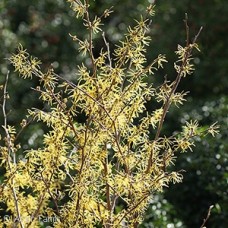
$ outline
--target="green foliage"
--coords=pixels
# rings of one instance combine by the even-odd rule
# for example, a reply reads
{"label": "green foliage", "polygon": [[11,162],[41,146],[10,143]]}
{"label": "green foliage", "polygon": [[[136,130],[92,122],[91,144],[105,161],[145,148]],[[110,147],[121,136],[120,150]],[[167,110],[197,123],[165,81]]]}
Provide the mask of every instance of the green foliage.
{"label": "green foliage", "polygon": [[156,195],[153,200],[152,199],[149,207],[148,207],[143,223],[138,227],[147,228],[157,228],[170,227],[174,227],[178,228],[179,227],[183,228],[184,226],[183,222],[182,221],[178,219],[178,215],[173,206],[165,199],[164,200],[163,194],[159,195]]}
{"label": "green foliage", "polygon": [[[188,154],[180,157],[176,163],[177,167],[186,169],[187,172],[184,175],[184,182],[177,187],[173,186],[165,193],[166,197],[174,206],[180,219],[189,227],[199,227],[206,216],[207,210],[210,205],[215,205],[211,212],[211,216],[207,224],[210,227],[227,227],[227,220],[226,222],[228,208],[227,201],[227,177],[228,171],[227,167],[228,161],[227,151],[228,151],[227,137],[228,133],[227,128],[228,118],[227,120],[228,103],[227,99],[224,95],[220,99],[208,102],[203,102],[199,104],[199,107],[188,107],[184,116],[183,122],[194,117],[196,118],[206,126],[212,121],[218,121],[220,125],[220,133],[214,138],[209,140],[199,139],[194,153]],[[189,219],[190,214],[193,216]],[[193,202],[190,204],[185,202]]]}
{"label": "green foliage", "polygon": [[[168,124],[165,130],[171,132],[180,127],[176,122],[177,117],[184,122],[188,119],[197,118],[202,125],[207,125],[212,121],[217,121],[221,127],[220,136],[213,140],[203,140],[197,143],[193,153],[189,153],[186,157],[182,155],[176,164],[179,169],[183,168],[187,171],[184,175],[184,181],[178,189],[174,186],[167,191],[166,198],[173,206],[183,223],[188,227],[199,227],[206,216],[209,205],[215,205],[211,212],[211,216],[208,222],[209,227],[227,227],[227,191],[224,185],[227,181],[227,169],[216,170],[217,162],[223,167],[227,167],[227,159],[225,156],[227,150],[226,145],[227,132],[226,128],[227,124],[227,78],[228,56],[227,49],[227,39],[225,39],[227,31],[226,19],[228,11],[228,3],[224,1],[210,0],[211,1],[184,0],[173,3],[169,1],[157,1],[157,13],[154,21],[157,26],[153,31],[154,36],[160,40],[153,38],[153,44],[157,47],[155,54],[162,48],[170,60],[176,59],[172,52],[176,47],[176,41],[181,42],[181,38],[185,31],[181,28],[182,24],[180,23],[184,13],[187,12],[189,17],[191,32],[195,30],[202,25],[203,29],[199,41],[201,52],[194,61],[196,69],[193,77],[189,77],[179,85],[180,90],[191,90],[189,94],[191,102],[186,102],[184,108],[180,111],[171,109],[167,120]],[[166,66],[171,77],[173,70],[171,66]],[[197,169],[200,169],[202,175],[196,175]],[[216,155],[224,159],[218,161],[215,157]],[[183,109],[187,111],[183,119]],[[197,202],[197,204],[189,204],[185,202]],[[169,37],[165,36],[168,31]],[[164,75],[165,71],[160,73]],[[207,189],[210,184],[210,190]],[[217,188],[219,184],[221,188]]]}

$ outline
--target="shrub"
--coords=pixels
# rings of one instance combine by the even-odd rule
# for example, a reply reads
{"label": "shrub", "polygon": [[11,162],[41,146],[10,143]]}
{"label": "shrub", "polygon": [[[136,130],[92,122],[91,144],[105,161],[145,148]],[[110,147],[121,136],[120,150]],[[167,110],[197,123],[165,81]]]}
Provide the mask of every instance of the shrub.
{"label": "shrub", "polygon": [[[111,9],[105,10],[101,16],[91,17],[88,1],[69,0],[71,7],[75,12],[77,17],[81,18],[89,36],[83,40],[74,35],[70,35],[74,41],[78,43],[80,52],[89,58],[79,66],[76,73],[77,83],[70,81],[54,72],[52,65],[46,72],[42,72],[42,63],[35,57],[31,56],[20,44],[17,53],[8,58],[23,79],[36,77],[41,84],[34,89],[40,94],[40,99],[44,104],[44,110],[33,108],[28,111],[28,120],[32,119],[43,122],[49,127],[49,131],[44,135],[42,148],[24,151],[22,158],[17,155],[21,152],[18,136],[27,125],[27,120],[22,120],[20,130],[8,125],[6,109],[8,73],[3,88],[3,110],[5,135],[2,140],[4,144],[1,148],[1,165],[5,170],[4,177],[2,181],[0,199],[2,203],[2,208],[6,208],[6,212],[1,224],[9,227],[18,223],[20,227],[39,227],[43,222],[58,227],[92,227],[96,226],[113,227],[137,227],[143,220],[143,215],[154,195],[172,182],[177,183],[182,180],[182,171],[174,171],[172,167],[179,152],[191,151],[194,144],[194,137],[210,133],[214,135],[217,131],[217,127],[214,123],[206,130],[199,127],[197,121],[190,120],[183,127],[183,131],[167,136],[161,134],[166,115],[171,105],[181,105],[185,99],[186,92],[176,92],[181,79],[192,73],[193,69],[192,58],[192,49],[198,49],[196,42],[199,32],[191,43],[188,34],[188,25],[186,20],[187,41],[185,47],[178,45],[177,55],[178,59],[174,64],[177,74],[175,80],[171,82],[165,79],[163,84],[156,88],[144,81],[146,77],[151,77],[167,61],[164,55],[159,54],[151,63],[147,63],[145,55],[150,39],[147,34],[151,24],[150,18],[154,13],[154,5],[149,5],[146,13],[137,20],[135,27],[129,27],[124,40],[111,52],[104,33],[101,28],[103,19],[109,16]],[[97,58],[94,54],[94,39],[102,32],[104,45]],[[75,120],[80,112],[84,113],[86,119],[84,123],[79,123]],[[145,111],[148,103],[156,108],[151,112]]]}

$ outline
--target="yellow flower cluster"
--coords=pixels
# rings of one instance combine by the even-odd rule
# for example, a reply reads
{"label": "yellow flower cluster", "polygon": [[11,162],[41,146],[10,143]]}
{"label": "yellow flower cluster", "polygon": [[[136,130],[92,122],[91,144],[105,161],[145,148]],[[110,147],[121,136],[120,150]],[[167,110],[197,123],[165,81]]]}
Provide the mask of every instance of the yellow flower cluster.
{"label": "yellow flower cluster", "polygon": [[[14,65],[16,71],[24,78],[29,78],[33,75],[39,79],[40,83],[36,90],[40,95],[40,99],[48,108],[44,110],[33,109],[28,112],[30,117],[46,124],[50,130],[44,136],[42,148],[26,151],[25,157],[20,161],[16,155],[19,147],[14,142],[17,134],[16,129],[5,124],[4,129],[6,133],[5,146],[1,146],[1,164],[6,170],[5,178],[0,187],[0,202],[5,204],[10,215],[9,219],[0,222],[2,226],[12,227],[17,219],[19,227],[40,227],[41,222],[47,221],[55,227],[94,227],[98,226],[109,227],[135,227],[143,221],[143,216],[153,194],[168,186],[170,182],[176,183],[182,181],[182,175],[178,172],[166,170],[168,166],[174,165],[176,157],[178,151],[192,150],[193,143],[192,138],[201,134],[196,121],[186,123],[181,133],[168,137],[160,134],[165,117],[171,104],[183,104],[185,92],[175,93],[180,77],[190,73],[194,67],[189,63],[190,50],[195,44],[185,48],[178,46],[179,65],[176,64],[177,78],[173,83],[166,82],[157,88],[145,82],[144,78],[153,73],[166,62],[164,55],[160,55],[148,65],[144,54],[151,38],[146,35],[150,27],[150,20],[143,15],[133,28],[129,27],[125,39],[116,48],[114,52],[115,59],[112,60],[108,43],[104,36],[104,47],[99,57],[94,58],[93,49],[93,36],[101,30],[102,17],[107,17],[111,11],[107,9],[102,16],[90,19],[88,1],[74,0],[68,0],[77,16],[82,18],[89,33],[88,38],[83,41],[74,36],[73,40],[79,44],[79,51],[90,59],[91,65],[82,64],[78,69],[77,74],[79,78],[76,85],[56,74],[51,67],[45,74],[41,70],[41,62],[28,54],[26,50],[20,45],[17,54],[13,54],[9,61]],[[76,122],[79,109],[85,112],[86,122],[80,124]],[[147,102],[155,102],[158,108],[149,113],[145,113]],[[147,16],[154,14],[154,6],[147,7]],[[213,136],[217,131],[216,126],[211,126],[209,131]],[[26,126],[27,122],[23,120],[22,129]]]}

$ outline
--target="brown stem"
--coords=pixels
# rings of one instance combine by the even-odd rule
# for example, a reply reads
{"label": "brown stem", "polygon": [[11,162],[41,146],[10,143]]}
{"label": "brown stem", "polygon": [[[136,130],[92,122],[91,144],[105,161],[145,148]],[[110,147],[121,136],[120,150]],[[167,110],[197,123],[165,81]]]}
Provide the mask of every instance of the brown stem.
{"label": "brown stem", "polygon": [[[111,202],[110,191],[110,187],[108,183],[108,153],[107,155],[103,164],[104,164],[104,172],[106,180],[106,195],[107,205],[107,209],[109,212],[109,217],[107,222],[106,227],[109,227],[109,224],[111,224],[111,219],[112,209]],[[106,145],[105,146],[107,149]]]}
{"label": "brown stem", "polygon": [[211,214],[211,211],[214,206],[215,205],[211,205],[208,210],[207,216],[206,217],[203,221],[202,226],[201,224],[200,228],[204,228],[206,223],[208,220]]}
{"label": "brown stem", "polygon": [[[160,121],[158,127],[154,141],[157,141],[160,135],[161,131],[166,115],[171,104],[171,101],[172,97],[176,90],[179,84],[182,77],[182,74],[184,69],[191,54],[193,47],[194,43],[195,44],[198,37],[202,29],[202,27],[201,27],[198,32],[193,41],[192,46],[190,43],[187,47],[187,50],[183,59],[182,64],[175,80],[172,88],[163,106],[163,113]],[[148,162],[146,173],[149,173],[152,163],[152,151],[151,153]],[[186,23],[187,39],[187,44],[188,42],[188,30],[187,21]]]}

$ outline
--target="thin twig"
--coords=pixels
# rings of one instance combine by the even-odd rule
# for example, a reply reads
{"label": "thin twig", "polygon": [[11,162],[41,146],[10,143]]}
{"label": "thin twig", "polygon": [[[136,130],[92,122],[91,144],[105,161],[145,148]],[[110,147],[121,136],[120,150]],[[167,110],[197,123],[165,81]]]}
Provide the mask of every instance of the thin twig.
{"label": "thin twig", "polygon": [[[7,144],[8,150],[8,159],[7,159],[10,172],[12,172],[11,163],[11,155],[12,153],[14,165],[16,165],[16,155],[14,151],[12,151],[12,143],[11,139],[7,126],[8,122],[7,124],[6,104],[7,96],[8,95],[7,90],[8,81],[9,77],[9,72],[8,70],[6,77],[6,79],[4,87],[4,96],[2,108],[4,120],[4,124],[3,127],[5,131],[6,135]],[[18,220],[21,227],[22,228],[24,228],[23,222],[21,216],[18,201],[18,199],[15,188],[14,187],[14,179],[12,178],[10,187],[12,191],[15,205],[17,216],[17,220]]]}
{"label": "thin twig", "polygon": [[110,48],[109,44],[106,39],[105,34],[103,31],[102,35],[104,42],[106,46],[108,55],[109,65],[110,69],[112,69],[112,61],[110,52]]}
{"label": "thin twig", "polygon": [[[168,96],[166,101],[163,106],[163,113],[160,121],[158,127],[155,137],[154,141],[157,141],[160,135],[163,125],[166,115],[170,107],[172,99],[172,97],[176,90],[180,82],[184,68],[186,65],[188,60],[191,55],[192,50],[194,45],[195,44],[202,29],[202,27],[201,27],[196,35],[193,40],[192,44],[190,44],[186,47],[188,48],[186,52],[179,71],[175,80],[172,88],[169,95]],[[146,173],[148,173],[150,169],[152,162],[152,155],[150,155],[147,166]],[[189,39],[188,36],[188,28],[187,21],[185,24],[187,28],[186,27],[187,35],[187,40]]]}
{"label": "thin twig", "polygon": [[118,225],[122,222],[124,218],[138,207],[142,202],[148,198],[150,194],[145,194],[136,204],[132,206],[133,207],[126,210],[126,211],[121,218],[117,224]]}
{"label": "thin twig", "polygon": [[[108,183],[108,177],[109,173],[107,172],[109,172],[108,167],[109,162],[108,157],[108,153],[103,164],[104,165],[104,169],[106,181],[106,195],[107,205],[107,209],[109,213],[109,217],[106,225],[108,228],[110,223],[111,225],[112,215],[112,207],[111,202],[110,189],[110,185]],[[105,144],[106,149],[107,148],[107,144]]]}
{"label": "thin twig", "polygon": [[203,222],[201,226],[200,227],[200,228],[204,228],[206,223],[208,220],[211,214],[211,211],[214,206],[215,205],[211,205],[208,210],[208,211],[207,215],[205,219],[203,219]]}
{"label": "thin twig", "polygon": [[87,0],[85,0],[85,3],[84,4],[86,8],[85,17],[86,23],[87,21],[89,28],[88,26],[89,30],[89,53],[92,64],[93,70],[93,77],[96,77],[96,71],[97,71],[96,67],[95,60],[93,52],[93,27],[92,23],[90,19],[89,6],[89,1]]}
{"label": "thin twig", "polygon": [[28,120],[24,126],[22,126],[22,127],[18,133],[17,134],[15,138],[15,142],[16,141],[24,130],[33,120],[32,118]]}
{"label": "thin twig", "polygon": [[190,45],[189,44],[189,31],[188,20],[188,16],[186,12],[185,15],[185,19],[184,19],[186,31],[186,46]]}

